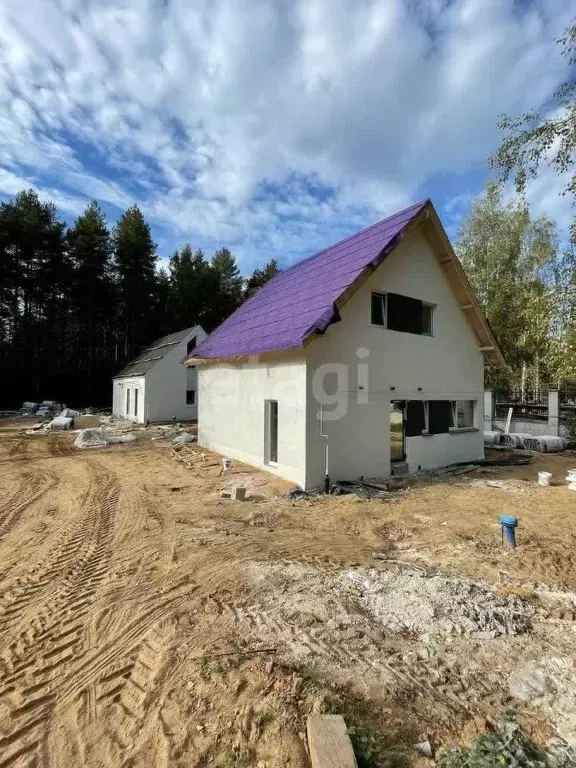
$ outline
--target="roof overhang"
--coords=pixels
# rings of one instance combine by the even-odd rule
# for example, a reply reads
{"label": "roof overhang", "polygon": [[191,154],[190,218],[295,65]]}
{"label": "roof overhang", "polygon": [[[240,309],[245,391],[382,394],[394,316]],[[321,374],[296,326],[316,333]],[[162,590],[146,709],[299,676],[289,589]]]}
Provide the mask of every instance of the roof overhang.
{"label": "roof overhang", "polygon": [[500,347],[481,308],[474,291],[454,250],[432,203],[428,202],[425,210],[427,215],[420,223],[423,232],[432,247],[437,260],[468,322],[474,331],[479,343],[479,350],[484,354],[485,364],[506,367],[506,363]]}

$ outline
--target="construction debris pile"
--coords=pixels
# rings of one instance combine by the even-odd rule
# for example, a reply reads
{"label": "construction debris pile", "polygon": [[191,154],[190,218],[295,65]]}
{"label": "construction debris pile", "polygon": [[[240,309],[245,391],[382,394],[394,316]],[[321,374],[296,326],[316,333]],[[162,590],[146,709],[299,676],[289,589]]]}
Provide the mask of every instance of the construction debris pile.
{"label": "construction debris pile", "polygon": [[377,626],[389,632],[405,632],[451,634],[481,634],[482,638],[521,634],[529,630],[536,610],[533,605],[515,596],[499,597],[486,585],[467,579],[428,574],[414,564],[402,563],[397,567],[392,559],[386,570],[358,568],[336,573],[309,566],[257,563],[250,566],[253,577],[267,590],[282,585],[282,611],[288,617],[306,613],[339,626],[353,626],[359,628],[364,624],[367,631]]}

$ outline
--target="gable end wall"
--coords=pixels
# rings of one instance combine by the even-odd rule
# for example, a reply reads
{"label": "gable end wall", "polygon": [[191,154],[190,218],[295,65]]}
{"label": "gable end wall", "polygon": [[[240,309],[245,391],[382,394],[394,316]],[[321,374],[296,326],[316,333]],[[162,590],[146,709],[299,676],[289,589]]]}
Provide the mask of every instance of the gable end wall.
{"label": "gable end wall", "polygon": [[[320,403],[318,382],[324,365],[338,366],[340,373],[331,373],[325,380],[332,393],[338,387],[339,402],[346,404],[344,417],[334,421],[325,421],[325,432],[329,435],[331,480],[387,475],[390,467],[389,413],[391,400],[447,400],[468,399],[477,401],[476,418],[479,431],[407,439],[410,470],[440,466],[460,460],[465,461],[483,457],[483,397],[484,361],[476,336],[457,302],[429,243],[419,228],[407,232],[398,245],[341,310],[341,321],[331,326],[325,335],[312,341],[307,348],[307,454],[306,485],[309,489],[323,483],[325,440],[320,437]],[[398,332],[371,325],[371,291],[394,292],[434,304],[434,335],[430,337]],[[368,381],[364,382],[362,366],[368,363]],[[368,350],[368,357],[357,357],[360,349]],[[327,406],[325,413],[335,408]]]}

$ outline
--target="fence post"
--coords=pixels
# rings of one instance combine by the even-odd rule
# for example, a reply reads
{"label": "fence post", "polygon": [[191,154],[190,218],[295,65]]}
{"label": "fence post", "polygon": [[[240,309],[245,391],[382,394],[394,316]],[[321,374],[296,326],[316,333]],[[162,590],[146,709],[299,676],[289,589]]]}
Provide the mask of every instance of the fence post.
{"label": "fence post", "polygon": [[559,391],[556,389],[548,390],[548,428],[550,435],[559,436]]}
{"label": "fence post", "polygon": [[484,431],[492,431],[493,427],[494,401],[493,403],[493,389],[485,389],[484,392]]}

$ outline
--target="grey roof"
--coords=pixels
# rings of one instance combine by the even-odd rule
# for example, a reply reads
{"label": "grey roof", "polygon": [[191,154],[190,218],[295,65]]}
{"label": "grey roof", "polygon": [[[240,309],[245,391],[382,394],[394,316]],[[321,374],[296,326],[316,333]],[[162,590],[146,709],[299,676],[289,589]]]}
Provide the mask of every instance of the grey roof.
{"label": "grey roof", "polygon": [[117,374],[112,378],[120,378],[124,377],[145,375],[161,361],[172,349],[186,338],[201,330],[200,326],[196,326],[162,337],[156,340],[136,358]]}

